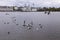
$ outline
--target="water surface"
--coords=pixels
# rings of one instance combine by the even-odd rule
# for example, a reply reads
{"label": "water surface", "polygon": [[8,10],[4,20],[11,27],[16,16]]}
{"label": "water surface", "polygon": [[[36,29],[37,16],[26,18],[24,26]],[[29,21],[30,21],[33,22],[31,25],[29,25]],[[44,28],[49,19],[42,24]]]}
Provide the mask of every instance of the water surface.
{"label": "water surface", "polygon": [[[43,12],[0,12],[0,40],[60,40],[60,12],[52,12],[48,15]],[[29,28],[28,24],[32,24],[31,27],[32,25],[31,29],[27,29]],[[24,27],[23,24],[24,26],[24,22],[25,20],[25,25],[28,25]]]}

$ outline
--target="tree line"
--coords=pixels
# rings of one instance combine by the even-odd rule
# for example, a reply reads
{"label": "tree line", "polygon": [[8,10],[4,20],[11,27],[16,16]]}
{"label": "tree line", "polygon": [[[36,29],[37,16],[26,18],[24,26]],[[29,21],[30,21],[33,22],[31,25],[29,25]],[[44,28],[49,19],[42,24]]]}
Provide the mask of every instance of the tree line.
{"label": "tree line", "polygon": [[48,7],[45,7],[37,9],[37,11],[60,11],[60,7],[58,8],[52,7],[46,8]]}

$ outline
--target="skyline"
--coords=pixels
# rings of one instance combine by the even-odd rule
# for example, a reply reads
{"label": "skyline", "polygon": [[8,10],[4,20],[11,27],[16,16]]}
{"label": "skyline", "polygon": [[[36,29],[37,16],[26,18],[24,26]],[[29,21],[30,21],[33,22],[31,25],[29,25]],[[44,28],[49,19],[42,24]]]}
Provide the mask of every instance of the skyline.
{"label": "skyline", "polygon": [[35,5],[34,6],[37,7],[60,7],[59,3],[60,5],[60,0],[17,0],[19,1],[15,0],[0,0],[0,5],[3,6],[24,6],[25,4],[29,5],[28,4],[31,6],[33,6],[32,4],[34,3]]}

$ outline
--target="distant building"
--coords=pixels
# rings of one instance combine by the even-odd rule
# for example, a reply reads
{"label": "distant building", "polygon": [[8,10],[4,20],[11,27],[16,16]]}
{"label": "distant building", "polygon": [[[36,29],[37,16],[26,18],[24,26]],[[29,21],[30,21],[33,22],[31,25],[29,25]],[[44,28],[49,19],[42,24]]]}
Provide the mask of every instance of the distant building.
{"label": "distant building", "polygon": [[21,9],[23,11],[28,12],[37,11],[37,8],[32,7],[34,8],[30,7],[20,7],[17,9]]}
{"label": "distant building", "polygon": [[32,9],[32,11],[37,11],[37,9]]}
{"label": "distant building", "polygon": [[31,11],[31,7],[22,7],[22,9],[21,7],[22,11],[30,12]]}
{"label": "distant building", "polygon": [[13,6],[0,6],[0,11],[13,11]]}
{"label": "distant building", "polygon": [[19,11],[28,12],[37,11],[37,8],[36,7],[32,7],[26,6],[22,7],[12,6],[0,6],[0,11]]}
{"label": "distant building", "polygon": [[14,11],[17,11],[18,9],[17,5],[16,7],[15,5],[13,8]]}
{"label": "distant building", "polygon": [[31,11],[37,12],[35,11],[37,11],[37,8],[35,7],[31,7]]}

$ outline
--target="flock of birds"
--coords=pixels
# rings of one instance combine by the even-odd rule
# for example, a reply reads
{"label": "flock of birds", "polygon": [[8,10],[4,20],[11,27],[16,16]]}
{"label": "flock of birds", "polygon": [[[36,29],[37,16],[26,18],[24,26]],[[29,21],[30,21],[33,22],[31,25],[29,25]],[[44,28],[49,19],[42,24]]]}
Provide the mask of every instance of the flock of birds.
{"label": "flock of birds", "polygon": [[[29,31],[31,28],[32,30],[33,24],[33,22],[31,22],[31,23],[27,25],[25,24],[26,22],[24,19],[23,27],[27,27]],[[42,30],[43,25],[42,27],[42,24],[39,24],[39,25]]]}
{"label": "flock of birds", "polygon": [[[31,30],[33,27],[33,22],[30,23],[26,25],[26,20],[24,20],[23,23],[22,27],[26,27],[28,29],[26,30]],[[17,17],[12,17],[13,20],[14,18],[13,23],[14,23],[18,26],[20,24],[16,24],[17,19],[15,18]],[[42,29],[43,28],[42,24],[39,24],[39,27]],[[4,22],[4,24],[10,24],[10,22]],[[9,13],[7,13],[4,15],[9,15]],[[48,15],[50,13],[49,11]],[[7,33],[10,34],[10,32]],[[46,12],[45,11],[45,13],[46,13]]]}
{"label": "flock of birds", "polygon": [[[31,22],[31,23],[26,25],[26,21],[24,19],[23,24],[22,26],[27,28],[27,30],[28,30],[32,29],[33,25],[33,22]],[[13,23],[14,23],[18,20],[14,19],[17,17],[12,17],[13,20],[14,18]],[[49,15],[50,13],[50,11],[44,11],[46,12],[44,13]],[[42,30],[43,27],[42,24],[39,24],[39,26]],[[4,24],[9,24],[11,22],[4,22]],[[6,15],[9,15],[9,13],[6,13]],[[18,26],[20,24],[15,24]],[[10,32],[7,33],[10,34]],[[38,28],[37,29],[38,31]]]}
{"label": "flock of birds", "polygon": [[44,13],[49,15],[50,13],[50,11],[44,11],[46,12]]}

